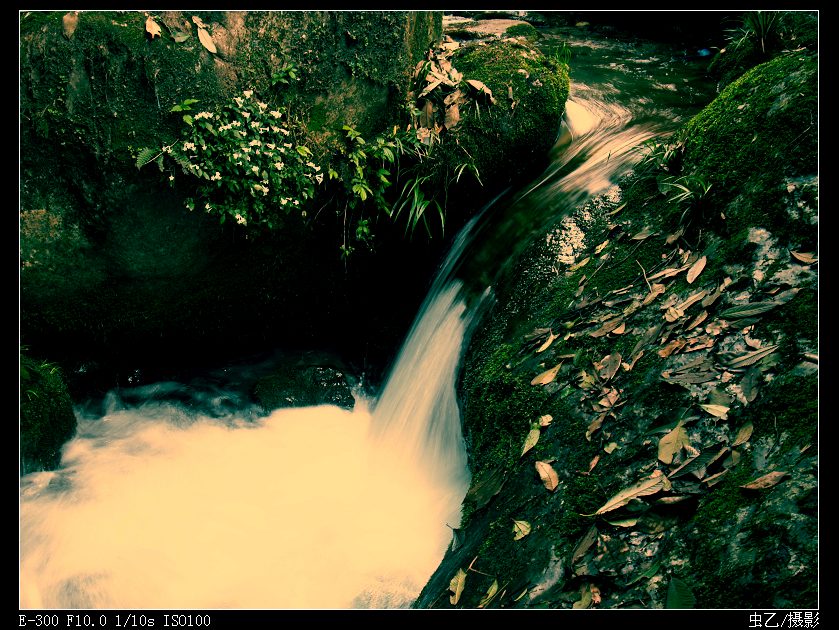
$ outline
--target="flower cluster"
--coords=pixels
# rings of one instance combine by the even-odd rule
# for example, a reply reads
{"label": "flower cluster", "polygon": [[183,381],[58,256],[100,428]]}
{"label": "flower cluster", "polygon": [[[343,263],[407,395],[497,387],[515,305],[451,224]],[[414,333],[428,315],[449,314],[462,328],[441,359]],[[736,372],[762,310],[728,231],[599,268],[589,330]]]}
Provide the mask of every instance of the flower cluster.
{"label": "flower cluster", "polygon": [[[314,162],[311,150],[297,138],[302,134],[281,108],[274,108],[256,98],[252,90],[246,90],[217,112],[198,112],[186,130],[184,140],[163,149],[181,166],[184,173],[201,179],[198,189],[198,199],[187,199],[186,204],[190,210],[200,203],[208,213],[217,213],[223,223],[228,216],[241,225],[262,225],[270,229],[279,228],[293,211],[305,218],[305,203],[314,197],[315,187],[323,182],[321,167]],[[169,175],[170,184],[174,185],[174,175]]]}

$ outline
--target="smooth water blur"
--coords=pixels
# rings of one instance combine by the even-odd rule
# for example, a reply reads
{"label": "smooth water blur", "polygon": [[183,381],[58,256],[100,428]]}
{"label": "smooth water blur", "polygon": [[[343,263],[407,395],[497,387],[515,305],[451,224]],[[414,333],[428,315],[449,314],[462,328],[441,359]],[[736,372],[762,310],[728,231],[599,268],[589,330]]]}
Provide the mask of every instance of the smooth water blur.
{"label": "smooth water blur", "polygon": [[329,406],[278,410],[265,417],[240,392],[211,385],[165,383],[110,394],[100,413],[81,410],[77,436],[65,446],[61,470],[22,476],[20,496],[20,604],[22,608],[312,608],[395,607],[410,605],[440,561],[460,518],[460,503],[470,482],[455,390],[463,347],[494,282],[531,236],[631,169],[639,142],[669,132],[706,101],[696,67],[655,51],[642,55],[629,44],[572,39],[572,86],[566,109],[565,133],[546,172],[507,204],[493,209],[460,233],[409,333],[377,401],[359,399],[353,412]]}

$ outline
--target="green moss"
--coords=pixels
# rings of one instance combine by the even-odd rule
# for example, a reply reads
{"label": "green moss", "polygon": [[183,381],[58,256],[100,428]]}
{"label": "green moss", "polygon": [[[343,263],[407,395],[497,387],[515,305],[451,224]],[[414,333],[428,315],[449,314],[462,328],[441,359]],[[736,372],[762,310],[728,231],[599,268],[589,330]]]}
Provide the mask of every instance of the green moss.
{"label": "green moss", "polygon": [[726,222],[730,231],[736,233],[744,228],[762,226],[777,234],[787,234],[792,228],[778,200],[786,176],[815,173],[816,167],[816,151],[817,61],[815,56],[804,52],[786,54],[752,69],[725,89],[715,100],[688,123],[681,134],[685,146],[684,163],[686,172],[703,175],[713,187],[709,198],[715,206],[724,208],[741,195],[752,195],[758,198],[772,198],[772,204],[769,208],[757,203],[735,203],[726,208]]}
{"label": "green moss", "polygon": [[525,23],[513,25],[506,29],[505,35],[509,37],[517,37],[522,36],[532,41],[540,37],[540,33],[530,24]]}
{"label": "green moss", "polygon": [[60,463],[62,445],[74,435],[76,426],[76,420],[67,388],[57,367],[44,361],[38,361],[21,354],[20,375],[20,470],[22,475],[36,470],[55,469]]}

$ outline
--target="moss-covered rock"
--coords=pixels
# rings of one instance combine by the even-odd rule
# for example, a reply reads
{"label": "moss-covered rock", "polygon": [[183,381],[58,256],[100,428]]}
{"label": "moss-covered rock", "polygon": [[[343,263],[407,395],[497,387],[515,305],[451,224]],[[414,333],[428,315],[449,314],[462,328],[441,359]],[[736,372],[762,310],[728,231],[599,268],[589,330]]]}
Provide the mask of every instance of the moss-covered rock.
{"label": "moss-covered rock", "polygon": [[340,370],[326,366],[315,366],[301,367],[287,366],[261,378],[256,384],[254,394],[266,412],[277,408],[321,405],[328,404],[350,409],[354,406],[354,398],[345,376]]}
{"label": "moss-covered rock", "polygon": [[58,367],[49,363],[37,360],[21,354],[20,373],[20,471],[23,474],[39,470],[48,470],[56,468],[60,463],[62,445],[74,435],[76,427],[76,420],[69,394]]}

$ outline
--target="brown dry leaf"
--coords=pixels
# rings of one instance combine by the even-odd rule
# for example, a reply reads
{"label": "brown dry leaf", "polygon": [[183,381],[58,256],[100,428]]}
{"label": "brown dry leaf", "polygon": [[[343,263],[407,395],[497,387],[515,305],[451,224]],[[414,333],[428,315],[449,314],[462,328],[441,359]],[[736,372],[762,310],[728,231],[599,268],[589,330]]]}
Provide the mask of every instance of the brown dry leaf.
{"label": "brown dry leaf", "polygon": [[677,496],[661,497],[654,502],[657,504],[664,505],[668,505],[677,504],[685,501],[693,497],[689,495],[681,495]]}
{"label": "brown dry leaf", "polygon": [[492,94],[492,92],[483,82],[476,80],[472,79],[468,79],[466,82],[480,94],[482,93],[486,95],[490,101],[491,104],[497,104]]}
{"label": "brown dry leaf", "polygon": [[700,407],[713,416],[718,417],[724,420],[727,420],[727,414],[730,409],[729,407],[723,405],[709,404],[700,404]]}
{"label": "brown dry leaf", "polygon": [[656,283],[651,285],[650,289],[650,293],[645,296],[643,300],[642,305],[646,306],[647,305],[654,301],[656,297],[664,293],[666,289],[664,284]]}
{"label": "brown dry leaf", "polygon": [[708,312],[704,310],[690,322],[686,328],[686,332],[691,330],[703,322],[708,316]]}
{"label": "brown dry leaf", "polygon": [[63,16],[62,20],[63,34],[68,40],[72,39],[79,20],[78,11],[70,11]]}
{"label": "brown dry leaf", "polygon": [[591,583],[590,589],[592,600],[592,605],[597,605],[601,603],[601,596],[599,588],[595,585]]}
{"label": "brown dry leaf", "polygon": [[750,366],[759,361],[773,352],[779,347],[778,344],[774,344],[762,349],[739,356],[725,363],[725,366],[733,369]]}
{"label": "brown dry leaf", "polygon": [[692,265],[688,271],[687,276],[687,280],[688,284],[692,284],[695,280],[702,272],[706,264],[707,260],[707,256],[702,256]]}
{"label": "brown dry leaf", "polygon": [[789,475],[789,473],[782,471],[774,471],[760,477],[747,484],[740,486],[741,488],[751,490],[758,490],[770,488],[776,485],[783,479]]}
{"label": "brown dry leaf", "polygon": [[527,435],[522,449],[521,456],[522,456],[535,446],[538,441],[540,436],[540,432],[539,428],[532,428]]}
{"label": "brown dry leaf", "polygon": [[612,379],[619,369],[621,361],[621,356],[619,352],[615,352],[605,356],[599,363],[594,363],[594,367],[598,370],[598,377],[605,383]]}
{"label": "brown dry leaf", "polygon": [[449,589],[450,593],[450,603],[453,605],[457,604],[462,594],[464,588],[467,575],[463,569],[459,569],[450,582]]}
{"label": "brown dry leaf", "polygon": [[670,472],[669,476],[671,479],[683,476],[689,474],[693,474],[698,480],[703,478],[708,467],[710,466],[729,451],[728,447],[723,447],[716,451],[708,450],[704,453],[696,455],[685,461],[681,466]]}
{"label": "brown dry leaf", "polygon": [[610,334],[619,335],[623,334],[625,332],[626,328],[626,327],[625,323],[621,323],[618,327],[612,330]]}
{"label": "brown dry leaf", "polygon": [[719,335],[727,326],[727,322],[718,320],[715,320],[706,325],[704,329],[706,333],[713,335]]}
{"label": "brown dry leaf", "polygon": [[598,329],[594,331],[589,333],[590,336],[597,338],[604,336],[611,332],[625,322],[623,316],[617,318],[610,320],[605,323]]}
{"label": "brown dry leaf", "polygon": [[203,22],[201,18],[198,16],[192,16],[192,20],[196,25],[197,27],[202,28],[206,28],[206,26]]}
{"label": "brown dry leaf", "polygon": [[618,448],[618,444],[615,442],[610,442],[609,444],[605,446],[603,450],[608,454],[611,454],[614,450]]}
{"label": "brown dry leaf", "polygon": [[600,457],[599,453],[592,459],[589,465],[589,468],[586,474],[590,474],[599,461]]}
{"label": "brown dry leaf", "polygon": [[651,228],[647,226],[642,229],[642,230],[631,237],[631,240],[639,240],[641,241],[646,239],[651,236],[653,232]]}
{"label": "brown dry leaf", "polygon": [[676,427],[660,439],[658,446],[658,459],[668,465],[672,463],[674,455],[684,447],[689,446],[689,437],[680,420]]}
{"label": "brown dry leaf", "polygon": [[205,28],[198,27],[198,36],[199,40],[206,50],[213,54],[217,54],[217,49],[211,35],[209,33]]}
{"label": "brown dry leaf", "polygon": [[685,311],[691,306],[698,301],[702,300],[707,294],[707,290],[702,290],[693,294],[680,303],[677,308],[683,311]]}
{"label": "brown dry leaf", "polygon": [[539,419],[539,423],[540,427],[548,427],[553,420],[553,417],[548,414],[544,414],[546,415],[542,415]]}
{"label": "brown dry leaf", "polygon": [[434,79],[432,74],[429,74],[425,79],[431,82],[419,93],[418,98],[421,98],[427,95],[439,86],[441,82],[439,79]]}
{"label": "brown dry leaf", "polygon": [[747,443],[752,434],[754,427],[752,422],[748,422],[740,428],[734,441],[731,445],[732,448]]}
{"label": "brown dry leaf", "polygon": [[151,35],[152,40],[156,37],[161,38],[161,28],[150,15],[145,22],[145,29],[147,33]]}
{"label": "brown dry leaf", "polygon": [[543,461],[535,461],[535,467],[546,489],[552,492],[558,487],[558,475],[551,465]]}
{"label": "brown dry leaf", "polygon": [[703,483],[705,483],[710,487],[711,487],[722,481],[722,477],[728,472],[727,468],[703,480]]}
{"label": "brown dry leaf", "polygon": [[537,354],[542,352],[546,350],[553,342],[559,335],[554,335],[551,331],[548,338],[536,351]]}
{"label": "brown dry leaf", "polygon": [[685,232],[685,227],[680,227],[674,234],[668,235],[665,241],[666,245],[670,245],[677,241]]}
{"label": "brown dry leaf", "polygon": [[791,255],[797,260],[805,264],[815,264],[818,260],[813,253],[806,253],[791,251]]}
{"label": "brown dry leaf", "polygon": [[627,504],[633,499],[654,494],[659,491],[669,486],[669,481],[660,470],[655,470],[650,477],[629,487],[615,495],[593,514],[587,514],[582,516],[590,516],[599,515],[619,508]]}
{"label": "brown dry leaf", "polygon": [[737,465],[741,459],[741,455],[739,451],[732,450],[728,457],[723,461],[723,466],[728,469],[733,467]]}
{"label": "brown dry leaf", "polygon": [[433,103],[429,100],[425,99],[420,109],[419,124],[421,128],[432,128],[434,125],[434,112]]}
{"label": "brown dry leaf", "polygon": [[597,539],[599,533],[596,526],[591,526],[589,529],[579,542],[572,555],[571,562],[572,566],[585,555],[588,550]]}
{"label": "brown dry leaf", "polygon": [[656,273],[646,278],[650,281],[660,278],[665,278],[674,276],[688,269],[690,265],[684,265],[677,268],[668,268]]}
{"label": "brown dry leaf", "polygon": [[657,338],[663,326],[661,323],[657,323],[646,331],[641,339],[637,343],[630,354],[631,356],[635,356],[644,346],[650,343]]}
{"label": "brown dry leaf", "polygon": [[609,242],[608,238],[600,244],[595,247],[594,252],[595,255],[600,253],[608,246]]}
{"label": "brown dry leaf", "polygon": [[591,441],[591,438],[596,431],[600,429],[607,414],[602,413],[593,421],[590,424],[587,428],[585,435],[587,441]]}
{"label": "brown dry leaf", "polygon": [[676,321],[684,316],[684,311],[678,307],[669,307],[666,311],[664,317],[667,322],[672,323]]}
{"label": "brown dry leaf", "polygon": [[583,389],[589,389],[595,386],[595,380],[594,376],[589,374],[584,370],[580,374],[580,384],[579,386]]}
{"label": "brown dry leaf", "polygon": [[663,358],[667,358],[668,357],[675,352],[679,350],[687,343],[685,339],[677,339],[670,342],[663,348],[656,353]]}
{"label": "brown dry leaf", "polygon": [[560,363],[536,376],[531,382],[531,385],[546,385],[554,381],[562,365],[562,360]]}
{"label": "brown dry leaf", "polygon": [[760,339],[754,339],[750,337],[747,334],[742,337],[747,346],[754,349],[760,349],[762,342]]}
{"label": "brown dry leaf", "polygon": [[497,580],[494,580],[490,586],[487,592],[481,599],[477,606],[480,610],[480,608],[484,608],[491,603],[494,599],[498,591],[499,585]]}
{"label": "brown dry leaf", "polygon": [[581,268],[587,264],[591,259],[590,257],[587,257],[572,265],[568,268],[568,271],[571,272],[576,271],[576,270]]}
{"label": "brown dry leaf", "polygon": [[444,99],[444,104],[447,106],[454,104],[462,104],[467,100],[464,94],[459,88],[453,92],[447,95]]}
{"label": "brown dry leaf", "polygon": [[688,340],[688,344],[685,348],[683,352],[692,352],[713,347],[715,343],[715,338],[708,335],[700,335],[702,336],[695,337]]}
{"label": "brown dry leaf", "polygon": [[460,117],[458,103],[454,103],[447,107],[445,113],[445,117],[444,124],[447,129],[451,129],[459,123]]}
{"label": "brown dry leaf", "polygon": [[628,528],[635,527],[640,519],[638,518],[629,518],[625,519],[613,520],[603,519],[609,524],[615,526],[624,528]]}
{"label": "brown dry leaf", "polygon": [[631,371],[634,367],[637,362],[644,354],[644,350],[642,350],[637,353],[631,357],[631,362],[628,364],[623,362],[622,366],[625,371]]}
{"label": "brown dry leaf", "polygon": [[604,395],[597,403],[604,408],[603,410],[610,408],[615,405],[620,396],[620,392],[616,388],[612,387],[607,390],[604,387],[603,391]]}

